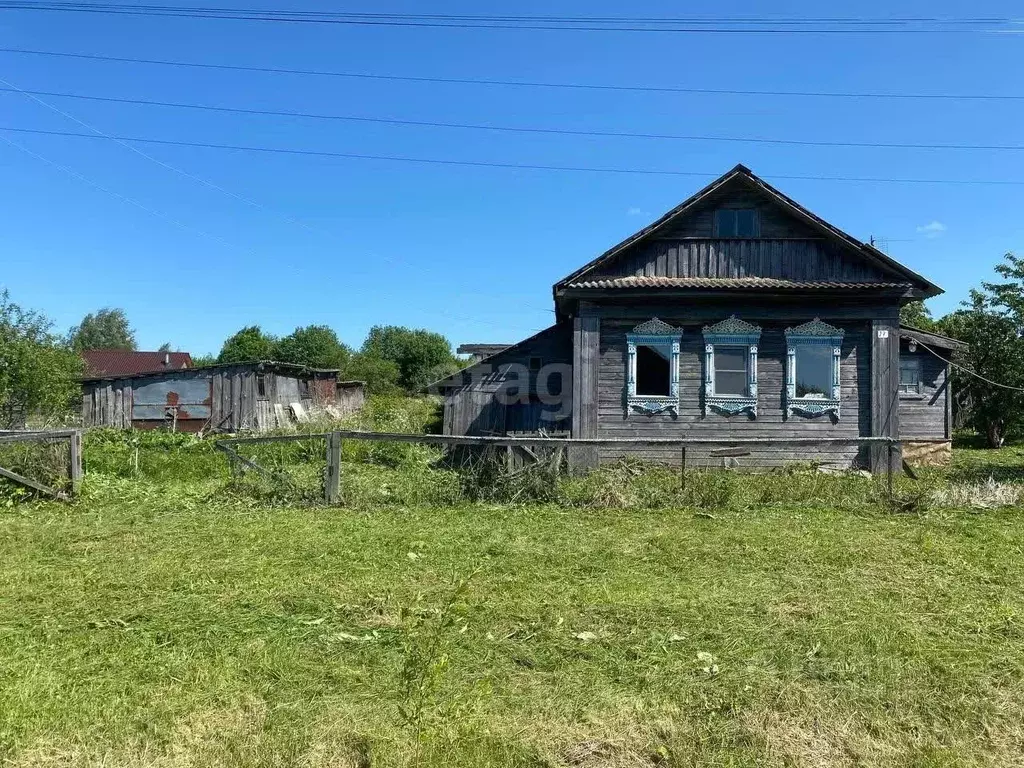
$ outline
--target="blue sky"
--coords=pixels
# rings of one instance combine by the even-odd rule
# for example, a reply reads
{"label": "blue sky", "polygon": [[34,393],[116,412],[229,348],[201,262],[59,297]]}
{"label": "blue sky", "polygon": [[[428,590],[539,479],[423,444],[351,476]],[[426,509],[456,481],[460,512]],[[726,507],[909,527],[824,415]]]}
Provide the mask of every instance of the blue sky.
{"label": "blue sky", "polygon": [[[216,352],[224,338],[248,323],[282,334],[307,323],[328,323],[355,346],[373,324],[392,323],[440,330],[453,341],[514,341],[552,322],[550,284],[665,211],[740,161],[814,211],[859,238],[876,237],[891,255],[943,286],[948,293],[930,304],[938,314],[952,309],[1008,250],[1024,251],[1023,187],[777,179],[787,175],[963,179],[1024,179],[1024,152],[805,147],[620,138],[587,138],[222,114],[45,97],[43,105],[19,93],[0,93],[0,126],[83,132],[82,123],[113,135],[493,162],[669,169],[708,174],[691,177],[516,170],[261,154],[181,147],[121,144],[89,139],[0,132],[3,282],[17,302],[46,311],[62,330],[103,305],[125,308],[145,349],[166,341],[194,353]],[[1001,34],[702,35],[352,27],[3,11],[0,15],[0,47],[385,74],[747,89],[1024,94],[1019,78],[1024,36]],[[278,110],[560,128],[876,142],[1019,144],[1024,101],[890,100],[612,92],[381,81],[205,70],[0,53],[0,79],[16,88]],[[487,6],[448,2],[445,12],[586,15],[679,16],[679,4],[650,2],[623,11],[619,3],[590,1]],[[856,3],[857,16],[965,15],[962,3]],[[687,15],[765,15],[763,3],[688,3]],[[774,3],[773,15],[823,16],[819,3]],[[971,16],[1012,16],[1013,3],[972,3]],[[417,3],[393,1],[343,10],[418,11]],[[258,7],[317,8],[283,0]]]}

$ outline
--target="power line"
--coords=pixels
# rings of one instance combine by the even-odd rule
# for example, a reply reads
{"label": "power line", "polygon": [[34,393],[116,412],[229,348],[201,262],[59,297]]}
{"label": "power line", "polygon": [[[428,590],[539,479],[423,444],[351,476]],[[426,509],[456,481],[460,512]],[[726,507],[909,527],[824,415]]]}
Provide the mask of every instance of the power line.
{"label": "power line", "polygon": [[796,18],[792,17],[648,17],[538,16],[317,12],[267,9],[235,9],[195,6],[146,5],[115,3],[47,2],[40,0],[3,0],[0,10],[45,11],[286,23],[397,27],[568,31],[703,33],[732,34],[851,33],[1014,32],[1017,19],[1002,17],[953,18],[945,17],[895,17],[891,18],[841,17]]}
{"label": "power line", "polygon": [[[678,176],[715,178],[721,173],[664,169],[623,168],[591,166],[576,166],[416,157],[411,156],[344,152],[283,147],[272,147],[161,139],[142,137],[102,135],[0,125],[0,131],[43,135],[144,143],[162,145],[249,152],[381,161],[471,167],[593,173]],[[778,174],[770,174],[770,178],[782,180],[828,181],[870,183],[977,185],[1024,186],[1024,179],[946,179],[924,178],[868,177]]]}
{"label": "power line", "polygon": [[207,111],[236,114],[354,122],[419,127],[446,128],[521,133],[591,137],[646,139],[823,147],[958,150],[1018,151],[1024,150],[1024,145],[885,142],[868,142],[790,139],[755,137],[676,134],[520,126],[404,119],[368,116],[315,113],[285,110],[274,110],[141,99],[0,87],[0,92],[16,92],[22,94],[103,102]]}
{"label": "power line", "polygon": [[1014,391],[1024,392],[1024,388],[1003,384],[987,378],[977,373],[942,356],[933,350],[927,345],[921,342],[915,342],[920,346],[939,359],[948,364],[955,369],[974,377],[988,384],[996,387]]}
{"label": "power line", "polygon": [[8,53],[111,62],[259,73],[423,83],[585,90],[621,92],[690,94],[812,98],[836,98],[910,100],[1007,101],[1024,101],[1023,94],[944,94],[910,93],[725,89],[667,86],[624,85],[562,82],[418,76],[256,66],[141,58],[17,48],[0,48],[0,53]]}

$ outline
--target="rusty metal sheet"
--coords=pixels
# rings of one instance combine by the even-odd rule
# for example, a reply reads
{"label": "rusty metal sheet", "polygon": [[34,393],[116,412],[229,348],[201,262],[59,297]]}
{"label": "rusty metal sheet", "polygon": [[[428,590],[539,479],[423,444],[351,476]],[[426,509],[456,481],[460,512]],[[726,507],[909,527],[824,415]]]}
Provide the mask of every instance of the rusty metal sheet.
{"label": "rusty metal sheet", "polygon": [[211,395],[212,383],[209,378],[189,378],[180,379],[168,378],[135,387],[133,394],[132,420],[171,420],[176,415],[178,421],[194,419],[208,420],[211,416]]}

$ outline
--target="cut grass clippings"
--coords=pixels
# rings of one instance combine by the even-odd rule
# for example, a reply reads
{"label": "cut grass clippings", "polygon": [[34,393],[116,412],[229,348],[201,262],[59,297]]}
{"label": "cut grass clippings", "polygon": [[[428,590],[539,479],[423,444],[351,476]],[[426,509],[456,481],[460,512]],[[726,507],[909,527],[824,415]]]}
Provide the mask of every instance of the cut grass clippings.
{"label": "cut grass clippings", "polygon": [[331,508],[276,499],[272,505],[230,486],[224,458],[174,437],[169,445],[144,445],[137,464],[132,451],[94,448],[82,498],[71,505],[40,501],[0,511],[0,758],[10,766],[772,766],[1020,766],[1024,748],[1024,518],[1016,506],[970,514],[928,504],[909,514],[894,514],[878,502],[873,480],[802,472],[745,478],[712,473],[679,491],[675,472],[615,467],[588,479],[566,478],[555,502],[465,502],[457,478],[429,464],[345,463],[345,482],[358,503]]}

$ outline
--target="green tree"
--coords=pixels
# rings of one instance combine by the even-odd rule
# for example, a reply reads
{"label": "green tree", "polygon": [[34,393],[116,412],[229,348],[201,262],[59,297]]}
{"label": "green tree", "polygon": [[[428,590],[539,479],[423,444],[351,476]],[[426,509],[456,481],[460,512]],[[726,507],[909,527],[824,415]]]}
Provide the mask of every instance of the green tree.
{"label": "green tree", "polygon": [[344,369],[352,354],[348,347],[341,343],[333,329],[319,324],[298,328],[291,334],[282,338],[274,345],[273,358],[278,361],[309,366],[314,368],[329,369]]}
{"label": "green tree", "polygon": [[392,362],[399,368],[398,384],[408,392],[417,391],[437,379],[457,370],[460,366],[452,353],[449,341],[441,334],[421,329],[411,329],[399,326],[374,326],[370,331],[362,347],[362,354]]}
{"label": "green tree", "polygon": [[72,348],[77,351],[93,349],[117,349],[136,350],[137,346],[134,332],[123,309],[115,308],[102,308],[96,312],[87,314],[80,323],[69,331],[69,338]]}
{"label": "green tree", "polygon": [[923,330],[935,330],[936,322],[930,310],[922,300],[913,301],[900,308],[900,323]]}
{"label": "green tree", "polygon": [[218,363],[232,363],[249,362],[270,360],[273,356],[276,340],[262,331],[258,325],[243,328],[225,341],[217,358]]}
{"label": "green tree", "polygon": [[5,428],[15,427],[23,414],[36,414],[47,420],[54,416],[67,413],[81,390],[77,378],[82,373],[83,362],[80,356],[63,340],[53,332],[51,321],[40,313],[23,309],[12,301],[6,289],[0,295],[0,423]]}
{"label": "green tree", "polygon": [[192,358],[193,367],[197,368],[201,367],[205,367],[216,364],[218,361],[217,355],[207,354],[194,356]]}
{"label": "green tree", "polygon": [[358,380],[366,383],[367,392],[371,394],[390,395],[398,395],[403,391],[399,385],[400,372],[398,366],[391,361],[360,352],[353,355],[344,372],[345,379]]}
{"label": "green tree", "polygon": [[986,437],[988,445],[993,448],[1001,447],[1010,434],[1019,434],[1024,426],[1024,393],[991,383],[1024,388],[1024,342],[1019,325],[1004,307],[995,303],[992,296],[973,289],[963,308],[943,317],[937,324],[939,331],[969,344],[968,350],[957,357],[955,362],[977,375],[952,370],[951,385],[975,430]]}

